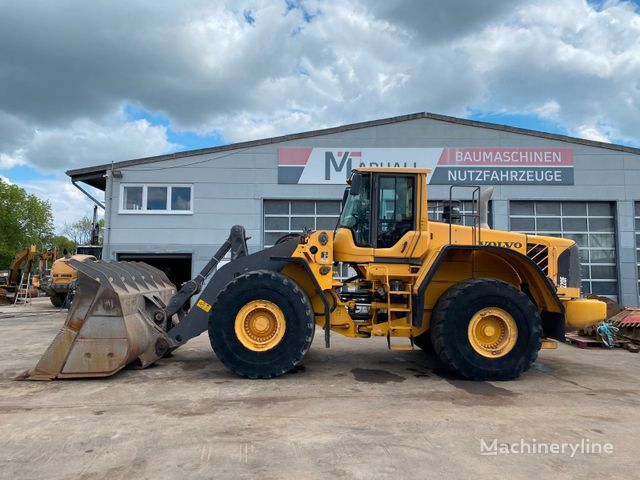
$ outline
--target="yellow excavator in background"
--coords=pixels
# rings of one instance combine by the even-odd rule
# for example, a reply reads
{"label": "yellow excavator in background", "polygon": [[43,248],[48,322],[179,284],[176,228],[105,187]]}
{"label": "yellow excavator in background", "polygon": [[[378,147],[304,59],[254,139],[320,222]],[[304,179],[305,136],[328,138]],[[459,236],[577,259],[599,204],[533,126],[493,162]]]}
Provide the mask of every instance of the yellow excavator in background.
{"label": "yellow excavator in background", "polygon": [[42,290],[41,285],[45,283],[48,279],[50,274],[50,267],[49,263],[55,261],[58,256],[58,248],[56,247],[44,251],[37,255],[38,263],[37,271],[32,277],[31,283],[33,287]]}
{"label": "yellow excavator in background", "polygon": [[[272,247],[248,255],[245,228],[235,225],[227,240],[199,274],[176,291],[163,272],[141,262],[67,261],[78,273],[77,292],[64,325],[35,368],[24,373],[21,378],[40,379],[110,376],[130,364],[144,368],[207,330],[214,353],[233,373],[250,378],[272,378],[283,374],[299,364],[310,347],[316,327],[323,328],[325,344],[329,348],[332,332],[353,338],[384,337],[391,350],[433,349],[444,364],[461,376],[474,380],[510,380],[525,372],[537,358],[540,347],[554,348],[554,340],[563,340],[566,325],[577,328],[606,319],[605,303],[582,297],[578,246],[572,240],[489,229],[486,220],[488,197],[481,195],[480,187],[471,187],[475,206],[470,227],[460,224],[461,214],[451,201],[443,221],[429,221],[427,207],[427,169],[361,168],[353,171],[344,194],[342,212],[335,231],[317,231],[285,236]],[[335,263],[348,264],[356,275],[342,281],[333,276]],[[231,261],[217,270],[218,262],[230,251]]]}
{"label": "yellow excavator in background", "polygon": [[2,295],[6,297],[6,293],[12,293],[16,291],[20,284],[21,280],[32,272],[33,263],[37,255],[37,246],[33,244],[17,252],[11,262],[9,270],[6,275],[0,276],[0,291],[3,291]]}

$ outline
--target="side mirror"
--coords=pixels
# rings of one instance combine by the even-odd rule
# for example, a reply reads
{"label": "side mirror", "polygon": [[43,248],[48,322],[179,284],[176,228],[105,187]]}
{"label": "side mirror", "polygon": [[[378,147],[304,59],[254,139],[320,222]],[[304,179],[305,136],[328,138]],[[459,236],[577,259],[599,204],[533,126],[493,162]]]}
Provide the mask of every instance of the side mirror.
{"label": "side mirror", "polygon": [[343,193],[342,203],[342,207],[343,209],[345,205],[348,197],[350,193],[351,188],[348,186],[345,189],[345,191]]}
{"label": "side mirror", "polygon": [[362,175],[356,173],[351,177],[350,195],[358,195],[360,191],[362,184]]}

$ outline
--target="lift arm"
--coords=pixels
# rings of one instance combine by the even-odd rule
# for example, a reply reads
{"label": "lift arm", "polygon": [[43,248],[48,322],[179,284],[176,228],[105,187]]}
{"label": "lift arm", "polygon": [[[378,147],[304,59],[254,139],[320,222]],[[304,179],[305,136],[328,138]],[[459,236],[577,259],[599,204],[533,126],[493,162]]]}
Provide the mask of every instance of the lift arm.
{"label": "lift arm", "polygon": [[203,283],[224,256],[231,250],[231,261],[235,260],[248,254],[246,240],[248,240],[244,227],[236,225],[231,228],[229,237],[227,239],[196,277],[184,283],[178,292],[174,295],[165,309],[166,318],[170,318],[175,314],[179,315],[183,308],[189,301],[192,297],[201,291]]}

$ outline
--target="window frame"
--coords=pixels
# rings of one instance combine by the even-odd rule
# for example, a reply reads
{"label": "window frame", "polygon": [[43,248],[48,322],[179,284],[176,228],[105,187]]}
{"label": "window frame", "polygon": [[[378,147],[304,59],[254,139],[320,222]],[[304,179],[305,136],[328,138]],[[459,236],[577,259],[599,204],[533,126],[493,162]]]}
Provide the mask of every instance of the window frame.
{"label": "window frame", "polygon": [[[194,211],[194,188],[193,184],[173,183],[120,183],[120,198],[118,204],[118,214],[135,214],[158,215],[191,215]],[[150,210],[147,208],[148,190],[149,187],[167,187],[167,209],[163,210]],[[190,188],[190,210],[176,210],[172,209],[172,188]],[[142,187],[142,204],[143,208],[139,210],[125,209],[125,199],[124,192],[126,187]]]}
{"label": "window frame", "polygon": [[384,249],[393,248],[400,241],[400,237],[393,245],[387,246],[379,246],[380,208],[380,183],[383,178],[393,178],[397,181],[398,178],[407,178],[411,179],[412,189],[412,209],[413,223],[412,228],[404,233],[403,235],[411,231],[416,231],[417,227],[417,176],[414,174],[405,174],[395,175],[391,173],[378,173],[373,175],[370,196],[371,211],[370,214],[371,219],[370,232],[370,243],[374,249]]}
{"label": "window frame", "polygon": [[[262,238],[262,248],[267,248],[274,245],[266,242],[266,233],[280,233],[281,236],[290,233],[296,233],[291,229],[266,229],[266,218],[287,218],[290,226],[291,224],[291,219],[295,217],[298,218],[302,217],[314,219],[314,225],[319,217],[326,217],[335,218],[337,224],[340,213],[334,214],[317,214],[317,204],[324,202],[334,202],[340,204],[340,200],[327,198],[320,199],[316,198],[289,198],[270,197],[262,199],[262,204],[261,208],[262,214],[261,222]],[[270,201],[278,201],[287,202],[288,213],[266,213],[265,208],[265,203]],[[302,214],[292,213],[292,202],[308,202],[314,202],[314,213]]]}

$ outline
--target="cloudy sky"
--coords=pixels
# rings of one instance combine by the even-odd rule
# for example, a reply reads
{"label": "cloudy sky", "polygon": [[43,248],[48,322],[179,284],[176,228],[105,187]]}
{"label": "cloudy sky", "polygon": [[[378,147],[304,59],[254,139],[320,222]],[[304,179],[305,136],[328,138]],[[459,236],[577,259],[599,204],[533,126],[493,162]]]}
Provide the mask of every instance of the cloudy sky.
{"label": "cloudy sky", "polygon": [[421,111],[426,111],[640,146],[640,1],[530,0],[423,0],[250,1],[58,0],[0,0],[0,176],[52,202],[57,228],[91,211],[91,204],[70,183],[63,171],[74,168]]}

